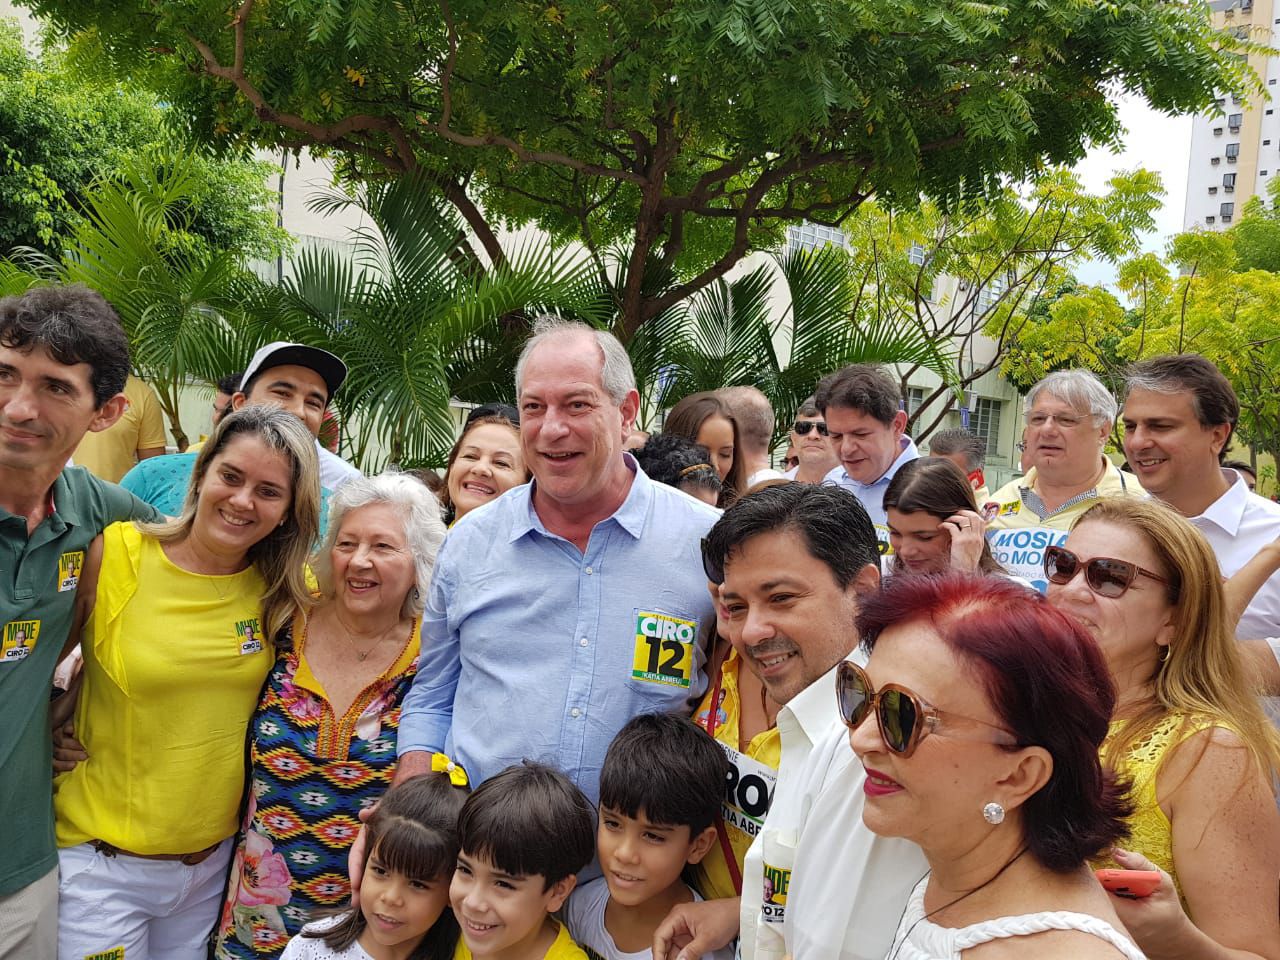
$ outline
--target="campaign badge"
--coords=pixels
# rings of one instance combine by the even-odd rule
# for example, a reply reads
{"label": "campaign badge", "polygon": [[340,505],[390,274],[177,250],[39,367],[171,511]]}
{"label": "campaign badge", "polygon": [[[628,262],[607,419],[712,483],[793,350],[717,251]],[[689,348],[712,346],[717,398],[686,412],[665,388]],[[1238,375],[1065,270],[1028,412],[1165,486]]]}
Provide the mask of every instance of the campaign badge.
{"label": "campaign badge", "polygon": [[41,620],[16,620],[5,624],[0,639],[0,663],[9,663],[21,661],[28,657],[38,639]]}
{"label": "campaign badge", "polygon": [[657,612],[637,610],[636,614],[633,659],[631,679],[687,689],[691,686],[693,671],[693,651],[697,636],[697,621]]}

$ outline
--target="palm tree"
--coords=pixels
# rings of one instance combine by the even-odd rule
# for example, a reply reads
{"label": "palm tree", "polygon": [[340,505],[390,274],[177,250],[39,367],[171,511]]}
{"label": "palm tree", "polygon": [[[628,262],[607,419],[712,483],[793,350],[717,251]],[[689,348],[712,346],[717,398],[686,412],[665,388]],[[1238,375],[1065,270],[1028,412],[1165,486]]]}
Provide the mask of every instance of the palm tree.
{"label": "palm tree", "polygon": [[278,338],[312,343],[337,353],[349,366],[349,376],[338,399],[352,443],[350,454],[368,468],[380,449],[389,462],[405,465],[441,462],[457,431],[450,407],[451,398],[479,401],[513,397],[513,364],[531,314],[553,310],[591,317],[594,288],[586,258],[566,254],[537,239],[516,244],[504,262],[477,276],[462,222],[425,177],[409,175],[397,179],[363,184],[354,195],[332,194],[311,200],[311,209],[325,214],[356,206],[366,214],[371,225],[355,230],[350,254],[327,248],[305,249],[293,258],[291,274],[278,285],[263,287],[247,306],[246,336],[257,343]]}

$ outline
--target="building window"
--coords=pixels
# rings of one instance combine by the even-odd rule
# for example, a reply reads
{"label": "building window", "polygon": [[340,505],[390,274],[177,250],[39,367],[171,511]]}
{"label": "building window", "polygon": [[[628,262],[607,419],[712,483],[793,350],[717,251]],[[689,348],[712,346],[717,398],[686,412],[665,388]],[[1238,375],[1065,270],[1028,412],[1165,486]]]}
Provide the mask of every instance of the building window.
{"label": "building window", "polygon": [[1236,181],[1236,173],[1232,172],[1223,175],[1222,185],[1227,192],[1233,191]]}
{"label": "building window", "polygon": [[907,412],[909,416],[913,416],[920,408],[923,404],[925,396],[925,388],[919,387],[909,386],[907,392]]}
{"label": "building window", "polygon": [[1234,203],[1229,202],[1220,204],[1220,215],[1223,222],[1230,222],[1233,216],[1234,208]]}
{"label": "building window", "polygon": [[1205,223],[1211,225],[1215,223],[1217,219],[1211,215],[1205,217]]}
{"label": "building window", "polygon": [[914,265],[921,266],[925,264],[927,252],[921,244],[913,242],[908,252],[908,261]]}
{"label": "building window", "polygon": [[843,232],[836,228],[807,222],[802,224],[788,227],[787,236],[787,251],[791,252],[798,249],[816,250],[831,244],[844,248],[848,247],[848,242]]}
{"label": "building window", "polygon": [[1271,140],[1269,139],[1265,139],[1262,141],[1263,145],[1269,145],[1271,144]]}
{"label": "building window", "polygon": [[1239,113],[1231,114],[1228,119],[1228,126],[1231,128],[1232,132],[1237,132],[1240,128],[1242,123],[1243,115]]}
{"label": "building window", "polygon": [[1235,162],[1239,155],[1240,148],[1240,144],[1238,143],[1228,143],[1225,147],[1225,152],[1228,162]]}
{"label": "building window", "polygon": [[971,432],[985,441],[987,456],[996,454],[999,438],[1002,401],[980,397],[975,399],[971,414],[969,428]]}

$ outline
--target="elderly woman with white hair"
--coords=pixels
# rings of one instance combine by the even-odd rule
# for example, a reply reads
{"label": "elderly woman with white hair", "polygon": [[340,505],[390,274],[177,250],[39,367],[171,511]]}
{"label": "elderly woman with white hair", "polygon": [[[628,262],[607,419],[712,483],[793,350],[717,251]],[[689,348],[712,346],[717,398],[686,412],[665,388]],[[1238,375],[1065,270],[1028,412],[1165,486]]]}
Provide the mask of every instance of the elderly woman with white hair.
{"label": "elderly woman with white hair", "polygon": [[346,872],[347,850],[359,831],[359,810],[374,803],[394,778],[401,702],[417,671],[420,617],[436,555],[446,533],[439,503],[425,486],[409,476],[391,473],[348,481],[333,496],[327,534],[313,562],[321,596],[309,609],[296,611],[289,629],[291,642],[285,642],[264,687],[248,735],[249,782],[241,836],[222,913],[216,955],[220,957],[275,957],[316,911],[344,903],[350,894]]}
{"label": "elderly woman with white hair", "polygon": [[1062,544],[1074,521],[1103,498],[1144,495],[1137,478],[1117,468],[1103,453],[1118,413],[1118,402],[1097,376],[1086,370],[1054,371],[1032,387],[1025,398],[1026,473],[995,492],[982,507],[994,558],[1007,570],[1032,582],[1043,593],[1046,585],[1042,567],[1044,547]]}

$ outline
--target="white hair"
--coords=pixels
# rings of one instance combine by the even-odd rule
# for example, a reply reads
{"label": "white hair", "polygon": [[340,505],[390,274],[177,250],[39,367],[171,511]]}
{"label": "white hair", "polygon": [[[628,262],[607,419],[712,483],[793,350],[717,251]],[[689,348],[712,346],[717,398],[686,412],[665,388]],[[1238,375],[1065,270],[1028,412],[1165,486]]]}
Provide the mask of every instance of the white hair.
{"label": "white hair", "polygon": [[329,520],[325,537],[312,562],[312,568],[323,595],[331,599],[334,595],[331,553],[343,521],[350,512],[370,505],[386,503],[398,508],[403,520],[405,537],[409,545],[415,568],[415,589],[410,590],[402,606],[401,617],[416,617],[421,615],[427,594],[435,560],[446,533],[440,502],[425,484],[408,475],[393,470],[373,477],[356,477],[344,483],[331,497]]}
{"label": "white hair", "polygon": [[524,345],[515,369],[515,382],[517,398],[521,391],[526,363],[533,350],[546,341],[564,336],[586,334],[594,338],[602,358],[601,381],[603,388],[615,404],[621,405],[629,393],[637,387],[629,356],[624,346],[613,334],[596,329],[586,324],[553,316],[542,316],[534,322],[531,335]]}
{"label": "white hair", "polygon": [[1026,395],[1025,408],[1029,412],[1040,394],[1045,393],[1062,401],[1077,411],[1087,410],[1097,427],[1109,426],[1114,423],[1118,413],[1118,404],[1112,394],[1095,374],[1082,368],[1052,372],[1033,386]]}

